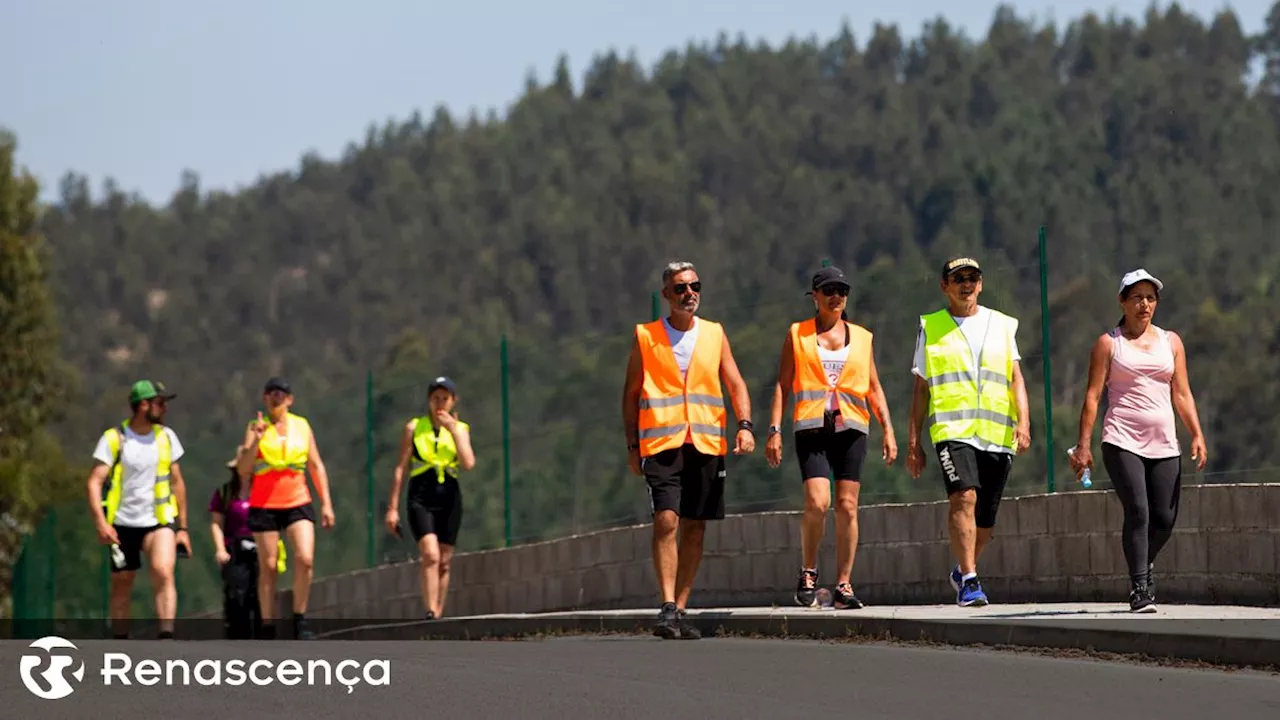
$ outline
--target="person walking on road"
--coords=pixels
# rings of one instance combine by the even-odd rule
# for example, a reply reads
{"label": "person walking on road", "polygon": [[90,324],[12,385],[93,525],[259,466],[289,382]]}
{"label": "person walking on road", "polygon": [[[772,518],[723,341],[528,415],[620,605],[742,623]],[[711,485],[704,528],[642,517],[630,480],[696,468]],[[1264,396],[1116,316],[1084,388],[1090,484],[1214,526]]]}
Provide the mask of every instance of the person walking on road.
{"label": "person walking on road", "polygon": [[917,479],[926,465],[920,430],[927,416],[930,441],[937,453],[950,506],[948,524],[951,550],[957,562],[948,575],[959,606],[983,606],[989,602],[978,578],[977,561],[992,539],[997,514],[1014,456],[1030,447],[1030,426],[1028,402],[1016,339],[1018,320],[978,303],[984,280],[979,262],[970,257],[955,257],[944,263],[939,286],[948,299],[948,307],[921,317],[912,371],[916,376],[910,419],[907,463],[910,474]]}
{"label": "person walking on road", "polygon": [[391,494],[385,522],[390,533],[400,536],[399,498],[405,473],[409,469],[408,510],[409,525],[421,557],[422,590],[426,619],[442,618],[448,591],[451,565],[462,519],[463,505],[458,473],[475,468],[475,458],[468,424],[458,419],[455,409],[458,389],[452,380],[443,376],[435,379],[428,387],[427,414],[407,421],[402,434],[399,459],[394,471]]}
{"label": "person walking on road", "polygon": [[186,528],[187,513],[186,488],[179,462],[185,451],[175,431],[163,424],[169,401],[177,397],[159,381],[139,380],[132,385],[129,397],[132,417],[102,433],[93,452],[94,464],[87,481],[89,503],[100,542],[111,547],[110,608],[114,638],[128,638],[131,593],[145,554],[153,592],[160,639],[172,639],[177,606],[175,566],[179,546],[189,555],[192,547]]}
{"label": "person walking on road", "polygon": [[670,307],[669,317],[636,326],[625,378],[622,405],[629,470],[646,479],[653,513],[653,559],[662,599],[654,634],[663,638],[698,639],[701,633],[687,619],[687,606],[702,555],[706,521],[725,518],[726,412],[723,389],[727,385],[738,421],[732,452],[740,455],[754,451],[749,391],[739,372],[722,325],[698,316],[702,285],[695,267],[689,262],[673,262],[664,269],[662,294]]}
{"label": "person walking on road", "polygon": [[1164,284],[1142,268],[1122,276],[1118,296],[1123,315],[1116,327],[1098,337],[1091,352],[1086,391],[1079,422],[1078,442],[1070,463],[1078,476],[1094,464],[1090,447],[1100,397],[1105,386],[1108,402],[1101,439],[1103,461],[1124,511],[1122,547],[1131,578],[1130,609],[1135,612],[1156,612],[1153,569],[1157,556],[1171,536],[1178,514],[1181,483],[1181,450],[1176,433],[1175,411],[1191,434],[1191,457],[1201,471],[1207,460],[1207,451],[1188,377],[1185,347],[1179,335],[1152,323]]}
{"label": "person walking on road", "polygon": [[826,514],[831,505],[831,480],[836,484],[836,584],[832,595],[834,608],[843,609],[864,607],[853,591],[851,577],[858,538],[857,516],[861,474],[866,453],[872,411],[883,428],[882,457],[890,466],[897,457],[897,446],[887,404],[874,359],[872,332],[847,320],[846,305],[851,287],[841,269],[827,266],[813,275],[811,287],[816,312],[815,317],[792,324],[781,348],[765,456],[772,467],[780,466],[782,449],[781,422],[787,395],[794,395],[793,430],[805,496],[805,507],[801,525],[802,565],[795,595],[797,605],[816,607],[818,582],[817,555],[825,530]]}
{"label": "person walking on road", "polygon": [[258,589],[263,638],[275,638],[277,544],[283,534],[289,545],[294,562],[292,603],[295,638],[308,639],[314,636],[305,617],[313,573],[315,537],[315,515],[307,482],[308,471],[321,502],[321,526],[328,530],[336,524],[326,470],[310,424],[306,419],[290,411],[294,398],[289,381],[275,376],[265,383],[263,399],[269,416],[264,420],[261,411],[247,429],[238,462],[240,476],[251,476],[248,522],[259,556]]}
{"label": "person walking on road", "polygon": [[210,532],[217,563],[223,580],[223,623],[225,639],[243,639],[255,637],[260,633],[261,621],[257,595],[258,571],[258,558],[251,531],[248,526],[249,505],[248,494],[248,483],[242,483],[237,466],[239,446],[236,455],[226,464],[231,478],[214,490],[210,498],[208,509],[211,515]]}

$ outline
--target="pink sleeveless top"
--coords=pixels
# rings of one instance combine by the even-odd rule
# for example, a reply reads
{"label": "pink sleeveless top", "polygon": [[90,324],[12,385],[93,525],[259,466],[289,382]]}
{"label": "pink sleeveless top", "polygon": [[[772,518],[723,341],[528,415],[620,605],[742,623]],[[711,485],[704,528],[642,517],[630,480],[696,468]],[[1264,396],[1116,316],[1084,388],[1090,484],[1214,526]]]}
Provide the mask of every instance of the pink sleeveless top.
{"label": "pink sleeveless top", "polygon": [[1152,351],[1144,351],[1128,341],[1117,326],[1109,334],[1112,339],[1112,352],[1107,384],[1108,408],[1104,419],[1102,441],[1149,459],[1159,459],[1179,456],[1181,452],[1176,434],[1175,417],[1171,399],[1171,383],[1174,372],[1174,355],[1167,331],[1156,326],[1158,341]]}

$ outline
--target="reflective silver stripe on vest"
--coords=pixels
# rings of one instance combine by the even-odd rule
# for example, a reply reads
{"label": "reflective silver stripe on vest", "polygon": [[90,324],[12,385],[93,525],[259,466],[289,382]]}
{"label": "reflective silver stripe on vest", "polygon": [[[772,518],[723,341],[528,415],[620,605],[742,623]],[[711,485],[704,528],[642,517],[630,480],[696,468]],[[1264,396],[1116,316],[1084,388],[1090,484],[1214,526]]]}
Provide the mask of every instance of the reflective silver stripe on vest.
{"label": "reflective silver stripe on vest", "polygon": [[723,432],[721,428],[717,426],[698,423],[693,423],[691,426],[692,432],[704,435],[712,435],[718,437],[723,437]]}
{"label": "reflective silver stripe on vest", "polygon": [[[805,390],[795,393],[795,396],[798,401],[808,401],[825,400],[831,391]],[[864,399],[844,391],[836,391],[840,399],[865,411],[869,409],[867,403]]]}
{"label": "reflective silver stripe on vest", "polygon": [[297,465],[287,465],[278,467],[265,463],[257,463],[254,467],[254,475],[259,474],[266,471],[287,469],[299,472],[305,472],[306,466],[301,464]]}
{"label": "reflective silver stripe on vest", "polygon": [[[674,407],[683,405],[686,397],[680,396],[660,398],[641,398],[639,402],[639,409],[654,409]],[[686,396],[689,403],[721,408],[726,407],[722,398],[703,394],[693,393]]]}
{"label": "reflective silver stripe on vest", "polygon": [[689,429],[687,424],[682,423],[676,425],[643,429],[639,431],[638,436],[641,439],[647,439],[665,437],[680,434],[685,432]]}
{"label": "reflective silver stripe on vest", "polygon": [[[950,383],[977,383],[971,370],[963,370],[965,371],[948,372],[929,378],[928,384],[931,388]],[[1004,375],[990,369],[983,368],[980,373],[981,382],[993,382],[1007,387],[1010,383],[1009,379]]]}
{"label": "reflective silver stripe on vest", "polygon": [[931,425],[961,420],[984,420],[1003,425],[1012,429],[1016,424],[1012,417],[986,409],[962,409],[964,410],[947,411],[934,414],[928,417],[928,423]]}

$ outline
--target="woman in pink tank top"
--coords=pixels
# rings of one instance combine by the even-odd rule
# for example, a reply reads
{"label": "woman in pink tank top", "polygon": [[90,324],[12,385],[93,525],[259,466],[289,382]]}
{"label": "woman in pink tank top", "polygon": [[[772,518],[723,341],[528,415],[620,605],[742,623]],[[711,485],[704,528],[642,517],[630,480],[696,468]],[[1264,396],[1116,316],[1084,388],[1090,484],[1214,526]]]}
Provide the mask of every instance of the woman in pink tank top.
{"label": "woman in pink tank top", "polygon": [[1080,417],[1077,447],[1070,461],[1078,477],[1093,464],[1091,444],[1098,404],[1105,388],[1108,407],[1103,421],[1102,442],[1103,461],[1124,512],[1122,547],[1131,577],[1130,609],[1135,612],[1155,612],[1154,561],[1172,533],[1180,505],[1181,450],[1176,433],[1175,414],[1180,417],[1191,435],[1191,457],[1202,470],[1206,461],[1206,449],[1187,375],[1185,349],[1179,336],[1152,323],[1163,283],[1142,268],[1126,274],[1120,282],[1119,301],[1124,314],[1117,326],[1097,339],[1091,354],[1087,388]]}

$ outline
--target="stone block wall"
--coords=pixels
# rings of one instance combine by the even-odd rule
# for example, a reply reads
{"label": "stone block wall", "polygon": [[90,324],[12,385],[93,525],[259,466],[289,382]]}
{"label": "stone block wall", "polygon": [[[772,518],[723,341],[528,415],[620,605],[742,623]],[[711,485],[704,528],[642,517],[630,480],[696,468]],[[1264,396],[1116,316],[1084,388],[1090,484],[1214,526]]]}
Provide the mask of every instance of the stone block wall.
{"label": "stone block wall", "polygon": [[[511,548],[456,555],[446,616],[581,609],[656,608],[658,601],[650,548],[650,527],[646,525],[619,528]],[[978,564],[984,587],[993,602],[1127,602],[1128,582],[1120,541],[1123,512],[1112,491],[1076,491],[1004,499],[993,542]],[[1175,534],[1156,562],[1158,592],[1161,602],[1280,606],[1280,484],[1184,486]],[[947,543],[946,502],[865,506],[859,513],[860,539],[852,577],[857,594],[870,605],[954,603],[947,575],[953,564]],[[708,525],[704,557],[691,603],[692,607],[790,605],[800,566],[799,511],[735,515]],[[407,562],[318,580],[313,587],[308,615],[319,618],[420,618],[422,613],[418,564]],[[830,514],[819,563],[823,586],[834,584],[834,524]],[[281,592],[281,617],[290,617],[290,592]]]}

